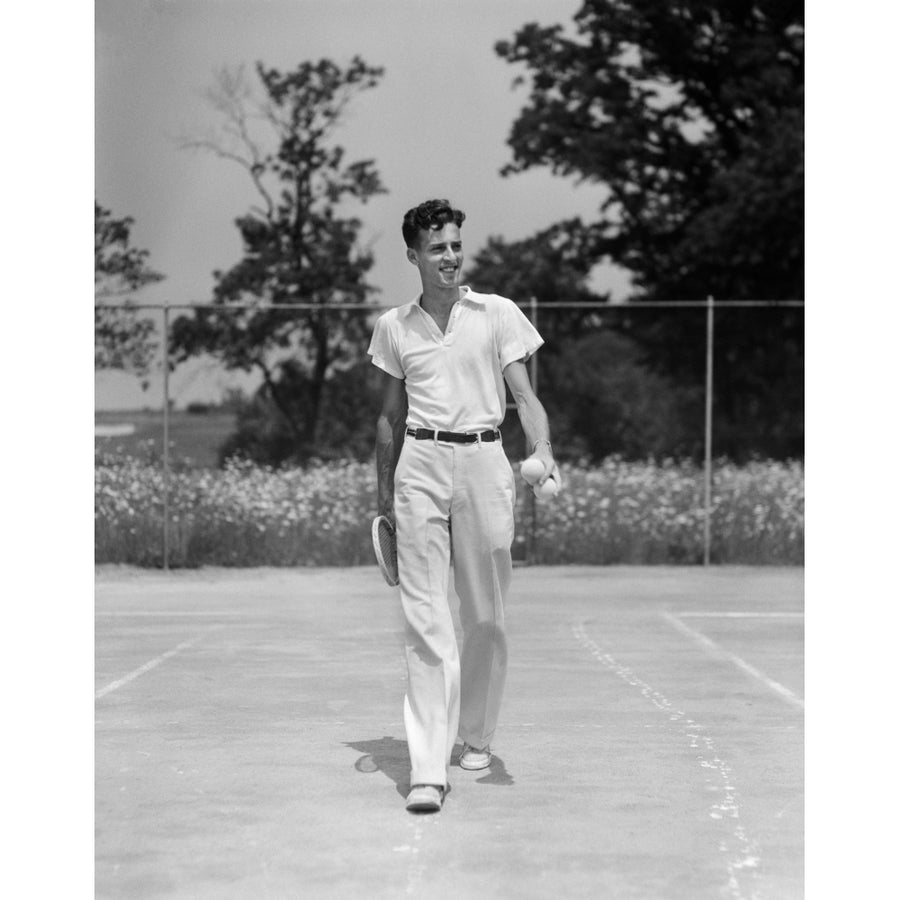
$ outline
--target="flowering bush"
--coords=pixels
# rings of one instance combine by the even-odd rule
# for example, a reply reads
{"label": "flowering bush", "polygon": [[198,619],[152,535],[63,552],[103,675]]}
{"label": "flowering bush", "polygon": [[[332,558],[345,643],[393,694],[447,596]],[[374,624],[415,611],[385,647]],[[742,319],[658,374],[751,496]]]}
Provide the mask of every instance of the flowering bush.
{"label": "flowering bush", "polygon": [[[703,470],[690,462],[628,462],[612,457],[598,467],[567,465],[561,467],[565,489],[549,502],[538,502],[534,555],[539,563],[652,564],[702,563],[705,518]],[[714,465],[711,501],[711,561],[721,563],[798,564],[803,562],[803,468],[801,463],[756,462],[742,467],[721,460]],[[528,493],[521,490],[516,519],[527,529]]]}
{"label": "flowering bush", "polygon": [[[279,470],[247,463],[231,463],[221,470],[186,470],[169,473],[169,563],[173,566],[303,566],[375,564],[370,542],[370,522],[376,511],[375,467],[371,462],[339,461]],[[628,462],[612,457],[598,467],[570,463],[562,466],[565,489],[551,500],[532,503],[530,491],[519,479],[516,511],[518,556],[533,533],[535,561],[543,564],[702,563],[704,524],[703,471],[691,462]],[[718,563],[798,564],[803,562],[803,468],[801,463],[756,462],[742,467],[721,460],[714,468],[711,520],[711,560]],[[158,466],[131,458],[98,458],[95,479],[96,561],[159,567],[163,559],[164,475]]]}

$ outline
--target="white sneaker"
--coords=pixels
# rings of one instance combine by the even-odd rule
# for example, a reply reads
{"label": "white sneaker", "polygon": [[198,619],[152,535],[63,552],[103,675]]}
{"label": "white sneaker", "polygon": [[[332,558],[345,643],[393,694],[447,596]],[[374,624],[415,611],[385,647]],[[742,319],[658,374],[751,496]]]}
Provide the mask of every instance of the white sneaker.
{"label": "white sneaker", "polygon": [[467,770],[478,770],[486,768],[490,765],[492,757],[490,748],[476,749],[468,744],[464,744],[459,760],[460,767]]}
{"label": "white sneaker", "polygon": [[445,789],[441,786],[422,784],[412,786],[407,798],[406,805],[406,810],[417,812],[435,812],[441,809],[445,793]]}

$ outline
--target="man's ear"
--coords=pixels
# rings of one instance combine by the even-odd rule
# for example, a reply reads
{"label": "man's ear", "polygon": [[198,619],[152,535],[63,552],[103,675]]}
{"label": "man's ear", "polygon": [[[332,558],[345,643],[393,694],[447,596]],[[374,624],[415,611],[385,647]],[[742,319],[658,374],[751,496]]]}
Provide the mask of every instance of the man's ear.
{"label": "man's ear", "polygon": [[407,248],[406,254],[408,261],[414,265],[417,265],[417,255],[415,250],[411,248]]}

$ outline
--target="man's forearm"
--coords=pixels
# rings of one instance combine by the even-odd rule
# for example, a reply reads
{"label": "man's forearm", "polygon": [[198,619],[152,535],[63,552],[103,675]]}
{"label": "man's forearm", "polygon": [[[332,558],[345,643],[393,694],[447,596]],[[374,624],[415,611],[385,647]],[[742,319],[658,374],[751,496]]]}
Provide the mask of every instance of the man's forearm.
{"label": "man's forearm", "polygon": [[382,414],[378,419],[376,427],[376,462],[378,493],[378,504],[379,514],[393,513],[394,475],[404,438],[405,423],[403,417],[392,420]]}
{"label": "man's forearm", "polygon": [[549,423],[548,418],[543,406],[533,394],[531,398],[523,398],[517,405],[519,417],[528,445],[529,453],[534,453],[543,458],[552,459],[552,454],[550,446]]}

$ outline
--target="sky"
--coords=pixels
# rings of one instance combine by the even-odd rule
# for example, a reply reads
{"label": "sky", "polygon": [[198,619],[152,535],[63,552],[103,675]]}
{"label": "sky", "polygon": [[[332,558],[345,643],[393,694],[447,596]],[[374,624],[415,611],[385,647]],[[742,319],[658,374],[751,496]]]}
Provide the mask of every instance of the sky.
{"label": "sky", "polygon": [[[512,124],[527,99],[527,87],[513,88],[513,79],[525,71],[502,60],[493,49],[497,40],[509,39],[527,22],[570,25],[579,0],[246,0],[97,0],[95,8],[95,192],[97,201],[115,215],[133,217],[132,243],[150,252],[149,264],[167,278],[141,291],[136,300],[151,303],[209,302],[216,270],[231,267],[242,255],[234,220],[258,201],[247,174],[236,164],[178,146],[180,136],[204,134],[220,123],[204,95],[220,68],[244,65],[253,80],[256,60],[285,71],[308,59],[328,58],[345,67],[354,54],[386,71],[378,87],[357,95],[333,139],[347,150],[346,160],[373,159],[388,192],[353,210],[364,222],[363,241],[371,244],[376,260],[368,280],[381,290],[377,300],[389,306],[411,300],[419,288],[416,270],[407,262],[399,226],[405,211],[425,198],[446,197],[468,214],[462,235],[469,259],[494,234],[514,241],[573,214],[593,219],[604,196],[603,188],[557,177],[544,168],[504,178],[498,172],[513,157],[506,142]],[[160,378],[143,394],[134,377],[107,373],[95,381],[97,409],[130,408],[160,403]],[[188,365],[174,374],[170,386],[178,406],[197,399],[211,400],[230,382],[204,365]],[[606,267],[595,274],[595,286],[621,297],[628,283],[621,272]],[[503,285],[478,285],[501,294]]]}

